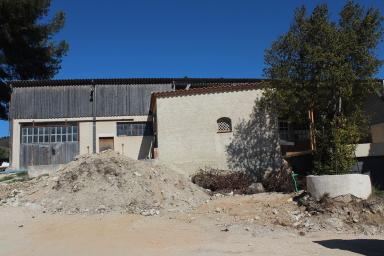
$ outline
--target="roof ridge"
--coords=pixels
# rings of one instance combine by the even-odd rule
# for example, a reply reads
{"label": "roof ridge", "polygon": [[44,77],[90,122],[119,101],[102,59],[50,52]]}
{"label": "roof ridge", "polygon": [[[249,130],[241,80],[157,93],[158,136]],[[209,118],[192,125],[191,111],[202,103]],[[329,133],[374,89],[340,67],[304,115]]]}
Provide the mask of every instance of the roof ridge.
{"label": "roof ridge", "polygon": [[160,78],[150,77],[148,78],[109,78],[69,79],[63,79],[41,80],[18,80],[10,81],[9,83],[13,87],[23,87],[46,86],[75,85],[105,84],[141,84],[150,83],[154,84],[169,83],[192,83],[196,84],[221,83],[237,83],[258,82],[267,80],[269,79],[257,78],[191,78],[187,77],[181,78]]}

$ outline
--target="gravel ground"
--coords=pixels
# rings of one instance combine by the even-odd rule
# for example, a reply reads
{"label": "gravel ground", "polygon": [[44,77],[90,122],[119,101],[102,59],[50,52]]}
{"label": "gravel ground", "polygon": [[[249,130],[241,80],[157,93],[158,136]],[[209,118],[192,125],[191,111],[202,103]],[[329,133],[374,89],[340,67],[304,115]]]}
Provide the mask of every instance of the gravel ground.
{"label": "gravel ground", "polygon": [[227,231],[221,226],[221,220],[216,221],[217,217],[225,221],[225,213],[215,213],[203,214],[199,211],[187,214],[181,213],[165,216],[157,216],[145,217],[141,215],[111,213],[95,215],[88,215],[44,214],[18,207],[0,207],[0,255],[27,256],[42,256],[91,255],[95,256],[114,255],[154,255],[158,256],[165,255],[169,256],[176,255],[190,256],[195,255],[213,256],[230,255],[283,255],[287,256],[328,255],[340,256],[345,255],[366,255],[375,256],[383,255],[384,241],[384,236],[380,235],[371,236],[341,232],[319,231],[309,233],[302,236],[298,232],[281,226],[252,224],[248,229],[242,224],[231,223]]}

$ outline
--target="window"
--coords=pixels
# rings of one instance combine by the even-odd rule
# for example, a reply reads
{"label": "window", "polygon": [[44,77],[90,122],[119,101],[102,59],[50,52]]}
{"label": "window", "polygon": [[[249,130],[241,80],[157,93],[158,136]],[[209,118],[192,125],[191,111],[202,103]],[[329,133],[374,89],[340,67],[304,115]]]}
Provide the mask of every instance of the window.
{"label": "window", "polygon": [[67,142],[78,142],[78,129],[76,125],[65,125],[63,126],[23,126],[21,129],[21,142],[24,144],[44,143]]}
{"label": "window", "polygon": [[307,129],[295,129],[294,132],[294,136],[296,141],[305,141],[309,139],[309,130]]}
{"label": "window", "polygon": [[135,122],[137,123],[130,122],[127,122],[123,123],[117,123],[117,136],[152,136],[153,132],[152,123],[148,122]]}
{"label": "window", "polygon": [[218,129],[218,133],[222,133],[231,132],[232,130],[231,119],[227,117],[222,117],[217,120]]}
{"label": "window", "polygon": [[289,130],[289,123],[288,121],[279,119],[279,138],[282,140],[289,141],[290,137]]}

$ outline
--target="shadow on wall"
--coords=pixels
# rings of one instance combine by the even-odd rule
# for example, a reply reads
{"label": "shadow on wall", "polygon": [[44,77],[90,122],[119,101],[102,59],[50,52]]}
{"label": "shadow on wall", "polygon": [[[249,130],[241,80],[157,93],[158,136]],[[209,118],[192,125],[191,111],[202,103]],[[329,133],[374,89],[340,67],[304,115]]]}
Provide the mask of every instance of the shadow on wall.
{"label": "shadow on wall", "polygon": [[282,163],[282,159],[280,150],[277,123],[277,119],[273,118],[264,111],[258,109],[255,104],[254,108],[249,120],[242,120],[234,129],[234,134],[231,143],[227,146],[228,162],[229,167],[234,170],[243,170],[249,173],[259,181],[260,181],[267,170],[276,170],[280,168]]}
{"label": "shadow on wall", "polygon": [[151,136],[144,136],[142,139],[139,151],[138,158],[139,160],[143,159],[147,159],[150,158],[150,154],[152,147],[153,141],[153,137]]}

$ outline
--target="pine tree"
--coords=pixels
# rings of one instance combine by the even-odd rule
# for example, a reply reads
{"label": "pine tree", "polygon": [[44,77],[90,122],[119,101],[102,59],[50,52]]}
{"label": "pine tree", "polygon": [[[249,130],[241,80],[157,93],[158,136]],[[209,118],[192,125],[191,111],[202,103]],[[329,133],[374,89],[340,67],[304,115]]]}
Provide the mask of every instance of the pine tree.
{"label": "pine tree", "polygon": [[68,44],[64,41],[54,42],[52,38],[64,25],[65,16],[63,12],[57,12],[51,20],[47,22],[41,22],[48,14],[51,0],[0,0],[0,119],[6,119],[8,114],[8,108],[10,97],[10,89],[7,82],[11,80],[44,79],[50,79],[57,73],[60,67],[62,58],[66,53],[68,49]]}

